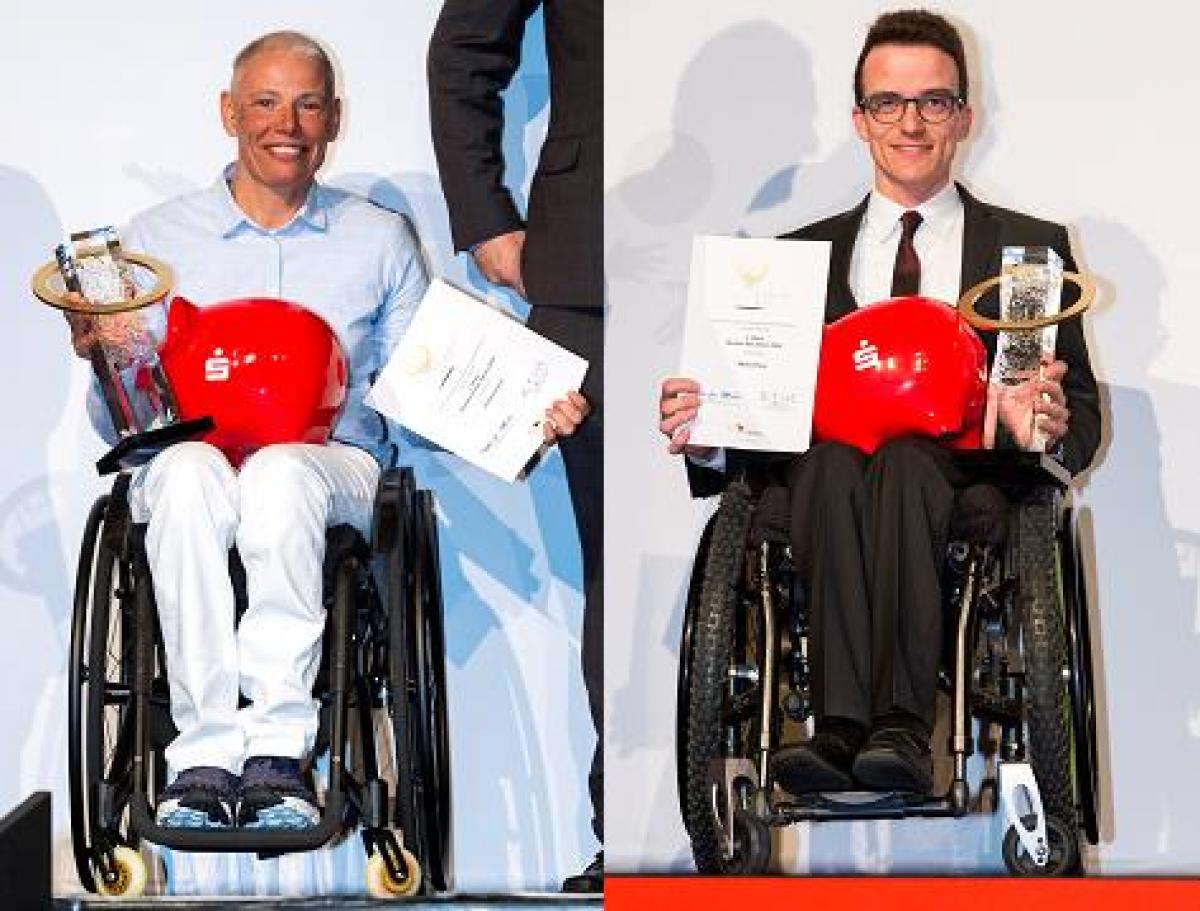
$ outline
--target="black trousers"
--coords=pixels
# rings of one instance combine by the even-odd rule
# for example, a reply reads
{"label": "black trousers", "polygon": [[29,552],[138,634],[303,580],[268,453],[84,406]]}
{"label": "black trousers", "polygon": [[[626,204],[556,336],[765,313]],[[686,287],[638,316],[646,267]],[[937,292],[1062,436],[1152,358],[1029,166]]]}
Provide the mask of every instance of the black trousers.
{"label": "black trousers", "polygon": [[790,536],[797,567],[807,584],[811,616],[813,697],[816,717],[837,716],[871,726],[873,720],[895,710],[907,711],[932,729],[937,673],[942,647],[942,605],[940,581],[956,485],[962,480],[949,451],[929,440],[904,437],[886,444],[870,456],[840,443],[820,443],[790,462],[786,471],[791,500]]}
{"label": "black trousers", "polygon": [[587,359],[589,366],[582,390],[593,410],[574,435],[559,442],[580,541],[585,599],[581,643],[582,671],[597,739],[588,781],[593,811],[593,829],[598,839],[603,842],[603,492],[603,315],[601,309],[587,310],[534,306],[527,322],[528,327]]}

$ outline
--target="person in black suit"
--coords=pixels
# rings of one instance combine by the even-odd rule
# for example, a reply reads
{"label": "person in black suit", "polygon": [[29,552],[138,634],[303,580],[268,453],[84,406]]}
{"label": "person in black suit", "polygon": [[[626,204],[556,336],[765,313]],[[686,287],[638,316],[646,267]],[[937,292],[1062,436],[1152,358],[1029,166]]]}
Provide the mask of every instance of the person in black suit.
{"label": "person in black suit", "polygon": [[[776,781],[793,793],[853,788],[928,792],[932,785],[930,737],[942,636],[939,577],[956,486],[962,482],[948,451],[931,439],[903,438],[891,441],[869,456],[843,443],[821,442],[799,456],[705,450],[688,445],[688,427],[696,414],[698,385],[687,377],[664,380],[660,402],[660,430],[670,438],[670,452],[686,452],[689,480],[696,497],[719,492],[730,470],[749,463],[784,480],[789,487],[792,552],[809,590],[813,627],[813,681],[816,727],[812,740],[780,749],[772,760]],[[1064,227],[980,202],[950,178],[954,153],[971,126],[965,57],[960,36],[944,18],[924,11],[900,11],[881,15],[869,31],[855,71],[854,129],[869,148],[875,168],[872,193],[854,209],[783,236],[787,239],[829,240],[832,246],[825,312],[826,323],[877,300],[914,293],[954,302],[966,288],[1000,272],[1003,246],[1042,245],[1054,248],[1072,272],[1075,267]],[[1003,398],[993,445],[1025,446],[1035,420],[1052,450],[1073,474],[1086,468],[1098,447],[1101,425],[1098,395],[1079,319],[1059,325],[1056,354],[1018,395]],[[981,312],[997,314],[996,294],[980,304]],[[995,354],[995,335],[984,335],[990,363]]]}
{"label": "person in black suit", "polygon": [[[585,605],[581,651],[584,679],[598,740],[589,779],[596,837],[603,841],[602,739],[603,623],[603,405],[602,134],[602,0],[446,0],[430,41],[428,70],[432,135],[456,250],[470,252],[487,280],[514,289],[532,304],[527,326],[587,359],[589,366],[582,391],[591,411],[580,427],[560,444],[582,549]],[[504,161],[501,146],[503,111],[500,95],[518,67],[526,20],[540,7],[543,12],[550,81],[550,120],[530,192],[527,216],[523,219],[503,182]],[[599,853],[583,873],[564,882],[565,891],[599,891],[602,887],[602,857]]]}

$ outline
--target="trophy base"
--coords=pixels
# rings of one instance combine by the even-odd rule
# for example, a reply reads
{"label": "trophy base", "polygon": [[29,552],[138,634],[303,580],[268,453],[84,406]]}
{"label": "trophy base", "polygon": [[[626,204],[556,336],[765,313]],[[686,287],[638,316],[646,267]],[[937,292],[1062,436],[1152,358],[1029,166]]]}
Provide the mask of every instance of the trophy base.
{"label": "trophy base", "polygon": [[138,467],[146,463],[163,450],[176,443],[198,438],[214,429],[215,425],[210,416],[179,422],[162,427],[126,436],[96,463],[98,473],[102,476],[126,469]]}

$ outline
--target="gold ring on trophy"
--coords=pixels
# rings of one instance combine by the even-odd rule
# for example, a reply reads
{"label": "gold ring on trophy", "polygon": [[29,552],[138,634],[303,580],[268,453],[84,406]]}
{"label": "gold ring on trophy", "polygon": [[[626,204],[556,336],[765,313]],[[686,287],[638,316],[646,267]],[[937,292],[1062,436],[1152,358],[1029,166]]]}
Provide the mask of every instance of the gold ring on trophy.
{"label": "gold ring on trophy", "polygon": [[956,305],[963,318],[977,329],[988,331],[1025,331],[1039,329],[1056,324],[1080,314],[1091,306],[1096,296],[1096,283],[1091,277],[1072,272],[1062,272],[1062,278],[1075,284],[1080,290],[1080,299],[1066,310],[1054,315],[1042,316],[1024,320],[997,320],[980,315],[975,308],[978,302],[991,288],[1000,284],[1004,277],[998,276],[980,282],[964,293]]}
{"label": "gold ring on trophy", "polygon": [[166,263],[146,254],[123,251],[122,255],[125,260],[150,272],[155,278],[155,284],[153,288],[130,299],[109,304],[97,304],[86,301],[77,304],[66,299],[66,292],[53,287],[50,280],[60,276],[57,261],[52,261],[41,266],[33,275],[31,285],[33,293],[43,302],[62,310],[85,314],[100,315],[119,313],[138,309],[162,300],[171,292],[174,281],[172,270]]}

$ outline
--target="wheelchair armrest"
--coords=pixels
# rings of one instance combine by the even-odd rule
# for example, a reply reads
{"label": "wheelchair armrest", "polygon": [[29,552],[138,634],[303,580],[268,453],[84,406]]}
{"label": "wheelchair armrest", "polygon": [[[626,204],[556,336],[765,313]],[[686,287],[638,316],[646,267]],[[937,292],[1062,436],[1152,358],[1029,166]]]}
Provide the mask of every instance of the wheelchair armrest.
{"label": "wheelchair armrest", "polygon": [[165,449],[176,443],[196,439],[211,431],[215,427],[212,417],[207,417],[173,423],[162,427],[125,436],[106,454],[96,464],[98,474],[102,476],[144,465]]}
{"label": "wheelchair armrest", "polygon": [[1004,490],[1011,495],[1024,493],[1040,487],[1050,486],[1063,491],[1070,486],[1071,476],[1065,467],[1051,456],[1044,453],[1008,450],[974,450],[955,453],[955,463],[966,475],[970,482],[992,484]]}

